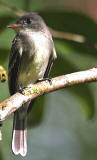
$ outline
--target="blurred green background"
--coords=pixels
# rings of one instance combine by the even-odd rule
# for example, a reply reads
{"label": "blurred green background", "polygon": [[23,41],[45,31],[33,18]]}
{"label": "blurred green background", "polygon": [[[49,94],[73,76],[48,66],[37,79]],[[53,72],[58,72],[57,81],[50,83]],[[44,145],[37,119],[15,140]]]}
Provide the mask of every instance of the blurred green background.
{"label": "blurred green background", "polygon": [[[7,160],[11,159],[18,160],[22,159],[29,160],[93,160],[97,160],[97,84],[94,83],[79,85],[61,90],[60,90],[38,98],[28,118],[28,153],[26,157],[16,156],[13,155],[11,149],[12,123],[12,116],[11,116],[3,122],[2,132],[3,136],[3,140],[0,143],[0,160]],[[83,43],[80,43],[68,40],[53,39],[54,41],[58,57],[54,64],[51,72],[50,77],[58,76],[64,74],[89,69],[93,67],[97,67],[97,48],[96,50],[97,42],[97,26],[96,22],[97,16],[96,14],[97,10],[97,4],[96,0],[92,1],[88,0],[26,0],[3,0],[3,2],[7,2],[11,6],[28,11],[35,11],[39,13],[44,19],[48,26],[52,28],[57,30],[85,36],[87,42]],[[13,12],[8,10],[0,5],[0,65],[3,65],[7,71],[8,63],[8,59],[10,51],[12,41],[15,35],[14,31],[13,31],[5,27],[8,25],[15,22],[18,18]],[[0,85],[0,100],[1,102],[8,97],[9,97],[8,86],[7,82]]]}

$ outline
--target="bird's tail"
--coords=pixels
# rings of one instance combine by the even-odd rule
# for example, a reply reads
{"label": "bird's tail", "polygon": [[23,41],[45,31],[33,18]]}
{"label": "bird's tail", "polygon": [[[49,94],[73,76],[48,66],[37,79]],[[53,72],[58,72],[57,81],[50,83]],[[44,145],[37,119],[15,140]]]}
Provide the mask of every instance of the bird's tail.
{"label": "bird's tail", "polygon": [[17,110],[14,114],[14,119],[13,130],[12,145],[12,150],[15,155],[21,154],[22,156],[26,156],[27,150],[27,115],[23,116],[23,118],[21,119],[19,118],[19,114]]}

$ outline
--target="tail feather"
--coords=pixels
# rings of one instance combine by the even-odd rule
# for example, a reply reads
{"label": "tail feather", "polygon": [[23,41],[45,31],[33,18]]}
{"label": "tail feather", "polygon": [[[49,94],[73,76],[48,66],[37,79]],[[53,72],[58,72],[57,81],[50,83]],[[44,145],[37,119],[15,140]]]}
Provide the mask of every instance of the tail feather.
{"label": "tail feather", "polygon": [[27,128],[26,130],[27,126],[27,119],[26,115],[23,119],[19,119],[18,115],[19,114],[15,113],[14,118],[14,126],[13,130],[12,145],[12,150],[15,155],[21,154],[22,156],[26,156],[27,152]]}

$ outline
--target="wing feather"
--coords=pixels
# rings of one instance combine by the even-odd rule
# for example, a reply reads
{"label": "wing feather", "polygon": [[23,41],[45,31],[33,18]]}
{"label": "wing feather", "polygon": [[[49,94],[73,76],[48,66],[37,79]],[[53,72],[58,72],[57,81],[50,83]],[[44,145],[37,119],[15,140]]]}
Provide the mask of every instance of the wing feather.
{"label": "wing feather", "polygon": [[53,62],[57,57],[56,52],[54,46],[53,49],[52,53],[49,58],[48,64],[44,75],[44,78],[47,78],[50,72],[51,68],[53,64]]}
{"label": "wing feather", "polygon": [[11,95],[15,93],[17,89],[18,86],[16,85],[18,85],[17,82],[18,73],[21,61],[21,56],[19,52],[18,44],[18,40],[16,37],[13,41],[13,42],[10,55],[9,59],[8,74],[8,81],[10,93]]}

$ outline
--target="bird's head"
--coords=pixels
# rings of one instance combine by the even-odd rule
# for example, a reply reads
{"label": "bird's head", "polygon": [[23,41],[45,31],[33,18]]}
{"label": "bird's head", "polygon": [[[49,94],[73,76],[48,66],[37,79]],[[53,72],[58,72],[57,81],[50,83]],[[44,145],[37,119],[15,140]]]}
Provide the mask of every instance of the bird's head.
{"label": "bird's head", "polygon": [[8,28],[12,28],[13,29],[17,32],[20,32],[25,30],[28,31],[26,30],[31,31],[38,31],[45,30],[43,29],[47,27],[46,26],[43,20],[38,14],[34,13],[29,13],[21,17],[20,18],[20,19],[16,21],[16,24],[12,24],[8,26]]}

